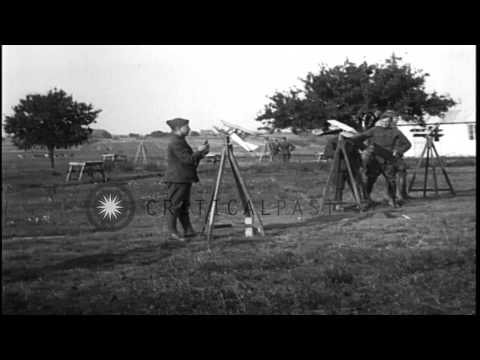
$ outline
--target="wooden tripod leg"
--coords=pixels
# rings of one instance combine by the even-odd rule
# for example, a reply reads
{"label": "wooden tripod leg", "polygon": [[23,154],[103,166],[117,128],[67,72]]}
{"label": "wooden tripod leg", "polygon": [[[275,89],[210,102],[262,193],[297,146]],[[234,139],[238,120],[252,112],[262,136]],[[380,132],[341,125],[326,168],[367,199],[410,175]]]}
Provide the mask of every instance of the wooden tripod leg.
{"label": "wooden tripod leg", "polygon": [[221,155],[220,165],[218,170],[216,182],[212,200],[209,210],[207,214],[207,240],[209,245],[210,243],[215,216],[215,214],[217,203],[219,190],[221,182],[222,174],[224,169],[226,153],[227,151],[225,147]]}
{"label": "wooden tripod leg", "polygon": [[455,192],[451,183],[444,165],[442,160],[437,151],[433,143],[432,144],[432,150],[434,151],[440,165],[442,171],[452,194],[455,195]]}
{"label": "wooden tripod leg", "polygon": [[408,187],[408,191],[410,191],[413,187],[413,186],[416,176],[417,171],[420,169],[422,163],[423,157],[427,149],[427,143],[423,149],[418,162],[417,165],[414,170]]}
{"label": "wooden tripod leg", "polygon": [[[436,168],[435,164],[433,160],[433,150],[430,150],[432,158],[431,164],[433,177],[434,185],[434,187],[435,195],[438,196],[438,185],[436,172]],[[433,144],[432,145],[433,147]]]}
{"label": "wooden tripod leg", "polygon": [[148,164],[146,151],[145,148],[143,141],[141,144],[142,148],[142,161],[144,166],[146,166]]}
{"label": "wooden tripod leg", "polygon": [[232,152],[228,152],[228,159],[230,163],[233,175],[237,188],[239,195],[244,211],[248,216],[251,216],[252,211],[251,207],[246,198],[242,190],[242,187],[236,171],[235,172],[233,162],[231,156],[233,156]]}
{"label": "wooden tripod leg", "polygon": [[427,150],[426,159],[425,170],[424,181],[423,196],[425,199],[426,195],[427,187],[428,173],[429,165],[430,167],[429,161],[431,148],[430,147],[430,141],[431,140],[427,139],[427,146],[428,146]]}
{"label": "wooden tripod leg", "polygon": [[258,220],[258,224],[257,229],[263,237],[265,234],[262,220],[255,207],[253,204],[252,200],[245,183],[241,175],[239,167],[234,154],[230,151],[228,154],[232,166],[232,171],[236,173],[241,188],[240,188],[247,201],[250,206],[250,209]]}
{"label": "wooden tripod leg", "polygon": [[344,158],[346,164],[349,177],[351,182],[351,186],[353,190],[353,194],[355,199],[355,201],[360,208],[361,204],[361,201],[358,190],[356,180],[353,175],[353,173],[351,168],[349,159],[346,151],[345,144],[342,140],[341,145],[341,151],[343,152]]}
{"label": "wooden tripod leg", "polygon": [[340,149],[337,145],[334,155],[332,166],[328,175],[326,184],[323,190],[321,203],[320,206],[320,212],[323,212],[324,207],[329,188],[334,177],[338,176],[339,169],[339,163]]}

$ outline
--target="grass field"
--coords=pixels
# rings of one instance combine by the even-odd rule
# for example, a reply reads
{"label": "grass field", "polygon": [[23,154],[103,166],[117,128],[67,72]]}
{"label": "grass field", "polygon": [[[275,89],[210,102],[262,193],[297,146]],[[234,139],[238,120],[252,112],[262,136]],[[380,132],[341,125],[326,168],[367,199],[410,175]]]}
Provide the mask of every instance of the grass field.
{"label": "grass field", "polygon": [[[2,306],[5,314],[475,314],[476,232],[476,168],[472,166],[454,166],[447,168],[457,194],[442,193],[439,198],[416,198],[401,208],[393,209],[380,205],[366,212],[337,212],[322,215],[316,210],[326,180],[327,164],[311,162],[294,162],[285,166],[241,162],[242,171],[256,204],[263,207],[266,237],[243,238],[242,217],[226,215],[226,202],[236,198],[232,175],[227,170],[221,195],[219,222],[231,223],[234,227],[216,230],[209,250],[201,236],[183,246],[167,242],[161,205],[150,215],[145,206],[150,199],[163,200],[165,187],[153,172],[119,171],[111,176],[127,185],[136,199],[136,216],[128,227],[117,232],[97,232],[87,221],[84,205],[87,193],[95,184],[88,183],[51,187],[47,185],[64,183],[64,169],[60,163],[57,176],[48,170],[48,160],[31,168],[3,150],[1,158],[10,160],[3,169],[2,186],[4,190],[2,249]],[[193,222],[198,231],[201,227],[205,211],[197,205],[209,200],[216,169],[210,164],[202,164],[199,170],[201,182],[195,185],[192,194]],[[76,158],[99,157],[97,148],[84,147],[76,153]],[[162,141],[146,144],[149,155],[162,157]],[[112,152],[122,151],[131,157],[137,145],[118,143]],[[380,201],[385,187],[381,178],[373,196]]]}

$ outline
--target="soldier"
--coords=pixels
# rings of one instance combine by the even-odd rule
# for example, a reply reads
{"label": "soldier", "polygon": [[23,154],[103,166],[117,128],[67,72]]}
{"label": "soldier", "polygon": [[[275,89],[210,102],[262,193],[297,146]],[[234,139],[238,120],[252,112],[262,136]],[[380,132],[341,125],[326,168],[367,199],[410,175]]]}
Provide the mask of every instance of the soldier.
{"label": "soldier", "polygon": [[[408,199],[412,199],[411,198],[408,194],[407,187],[407,167],[402,154],[400,157],[399,163],[402,165],[398,167],[397,178],[398,186],[396,187],[396,191],[397,191],[396,195],[398,199],[401,204],[405,203]],[[392,126],[393,128],[397,128],[396,123],[398,122],[395,120],[392,121]]]}
{"label": "soldier", "polygon": [[180,235],[177,230],[177,218],[179,219],[184,231],[185,237],[194,237],[196,234],[191,224],[189,214],[190,198],[190,194],[192,183],[199,181],[196,170],[200,160],[209,152],[209,145],[206,143],[202,145],[194,152],[185,139],[190,131],[188,119],[176,118],[166,122],[172,130],[172,135],[167,148],[167,168],[164,181],[167,185],[167,199],[169,202],[169,208],[166,214],[166,218],[168,229],[170,239],[181,241],[185,241],[185,238]]}
{"label": "soldier", "polygon": [[276,159],[279,154],[280,148],[280,144],[278,138],[274,138],[276,139],[272,142],[271,143],[271,160],[272,162]]}
{"label": "soldier", "polygon": [[270,163],[272,160],[273,155],[272,152],[272,143],[269,138],[270,137],[265,137],[264,140],[264,147],[263,151],[260,156],[260,162],[262,162],[264,156],[268,156],[270,159]]}
{"label": "soldier", "polygon": [[[356,182],[360,189],[360,195],[363,199],[365,195],[364,187],[360,171],[362,161],[360,156],[359,149],[354,143],[345,139],[345,147],[353,175]],[[339,166],[336,172],[335,185],[335,194],[334,201],[342,202],[345,183],[348,183],[349,187],[353,190],[345,160],[343,154],[340,152]],[[328,140],[324,150],[324,156],[328,159],[333,159],[338,143],[338,134],[332,135]],[[336,211],[342,209],[342,205],[338,203],[335,207]],[[345,132],[344,135],[348,135]]]}
{"label": "soldier", "polygon": [[291,157],[291,150],[292,152],[295,148],[295,146],[289,142],[288,141],[286,137],[283,137],[282,140],[283,141],[279,143],[279,151],[282,156],[282,159],[284,163],[287,162],[289,162]]}
{"label": "soldier", "polygon": [[388,202],[390,206],[395,207],[399,205],[396,196],[397,189],[396,178],[397,173],[405,171],[406,165],[402,157],[405,152],[411,147],[410,141],[404,136],[402,132],[392,125],[394,112],[389,110],[385,112],[375,124],[375,126],[350,139],[361,142],[367,140],[368,146],[363,155],[363,161],[366,168],[366,174],[367,178],[366,187],[366,192],[369,200],[371,201],[371,194],[373,186],[379,175],[383,173],[387,182],[387,192]]}

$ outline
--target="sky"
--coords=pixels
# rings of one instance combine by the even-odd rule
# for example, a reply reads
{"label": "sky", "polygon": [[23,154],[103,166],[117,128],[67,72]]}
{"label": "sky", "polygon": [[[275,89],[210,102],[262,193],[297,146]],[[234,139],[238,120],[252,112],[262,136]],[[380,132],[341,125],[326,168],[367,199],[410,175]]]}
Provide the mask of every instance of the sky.
{"label": "sky", "polygon": [[474,45],[250,45],[59,45],[52,46],[38,45],[2,46],[2,123],[5,116],[13,114],[12,107],[29,93],[44,93],[55,87],[63,89],[77,101],[87,102],[102,110],[92,128],[105,129],[114,134],[136,133],[147,134],[155,130],[169,131],[166,120],[176,117],[189,118],[191,129],[208,129],[223,120],[254,129],[262,124],[254,120],[268,102],[268,97],[276,91],[283,91],[302,84],[299,79],[305,77],[308,72],[317,72],[321,64],[333,66],[343,63],[347,57],[354,62],[381,63],[393,53],[401,57],[415,69],[421,69],[430,74],[426,82],[426,90],[450,95],[466,111],[475,111],[476,50]]}

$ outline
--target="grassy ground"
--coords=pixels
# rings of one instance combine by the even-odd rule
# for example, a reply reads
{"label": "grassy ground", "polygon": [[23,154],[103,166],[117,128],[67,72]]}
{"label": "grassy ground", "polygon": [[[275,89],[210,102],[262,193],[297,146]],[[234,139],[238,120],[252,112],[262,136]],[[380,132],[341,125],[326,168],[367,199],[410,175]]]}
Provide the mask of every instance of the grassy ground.
{"label": "grassy ground", "polygon": [[[61,165],[57,176],[37,163],[31,168],[11,158],[1,182],[4,191],[2,215],[2,311],[8,314],[473,314],[475,310],[476,169],[469,163],[451,163],[448,171],[457,193],[455,197],[443,192],[439,198],[415,199],[399,209],[392,210],[382,205],[364,213],[336,212],[329,216],[318,212],[318,205],[326,179],[328,165],[321,163],[293,163],[283,166],[242,161],[241,168],[258,208],[263,207],[266,237],[243,238],[242,217],[226,215],[226,204],[236,196],[231,172],[227,169],[221,194],[219,223],[232,223],[232,228],[218,229],[209,248],[201,236],[183,246],[166,241],[161,202],[165,194],[165,186],[153,172],[115,172],[113,178],[129,187],[137,202],[135,220],[126,228],[117,232],[96,232],[88,222],[85,213],[85,201],[88,191],[95,185],[88,183],[51,187],[50,184],[65,185]],[[202,164],[199,171],[201,182],[193,186],[192,213],[195,228],[201,228],[216,172],[212,164]],[[98,156],[97,150],[87,147],[77,153],[78,157]],[[160,144],[147,144],[147,152],[162,156]],[[154,215],[147,213],[146,204],[151,198],[158,201]],[[380,202],[384,189],[384,182],[380,180],[373,197]],[[126,145],[135,151],[135,146],[118,144],[117,153]]]}
{"label": "grassy ground", "polygon": [[[257,165],[243,170],[255,199],[265,199],[266,237],[243,238],[240,217],[220,216],[220,222],[233,222],[234,228],[217,229],[209,250],[201,237],[181,247],[165,241],[163,215],[149,216],[144,207],[146,199],[163,197],[164,189],[158,178],[139,179],[128,184],[139,202],[136,216],[130,227],[114,233],[95,232],[87,222],[82,203],[90,184],[78,185],[74,191],[64,188],[54,195],[50,208],[47,196],[36,189],[9,194],[5,231],[2,243],[2,303],[4,313],[17,314],[472,314],[475,310],[475,231],[476,221],[475,196],[475,169],[470,167],[448,169],[458,193],[454,198],[444,193],[439,199],[416,199],[400,209],[391,210],[383,206],[364,213],[335,213],[330,216],[318,214],[306,202],[320,197],[327,171],[318,164],[292,164],[279,168],[269,165]],[[202,182],[194,187],[193,199],[208,199],[215,174],[214,169],[204,168],[201,172]],[[50,219],[36,223],[25,219],[30,212],[39,218],[48,212]],[[222,194],[224,201],[235,197],[232,186],[225,185]],[[195,226],[199,229],[204,215],[192,208]],[[279,198],[287,201],[286,207],[278,214],[274,206]],[[384,181],[380,181],[376,196],[379,201]],[[301,204],[303,212],[293,211],[295,202]],[[231,184],[231,174],[227,173],[224,184]],[[63,209],[54,201],[63,201]]]}

